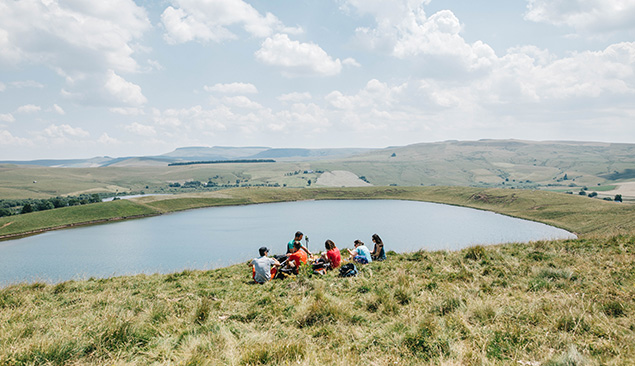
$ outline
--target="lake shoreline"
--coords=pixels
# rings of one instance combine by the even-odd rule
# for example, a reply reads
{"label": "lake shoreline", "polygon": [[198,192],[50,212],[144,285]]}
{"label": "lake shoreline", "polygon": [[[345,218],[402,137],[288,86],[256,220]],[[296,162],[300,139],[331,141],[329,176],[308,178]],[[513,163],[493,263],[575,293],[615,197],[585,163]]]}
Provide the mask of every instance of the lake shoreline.
{"label": "lake shoreline", "polygon": [[[14,221],[28,221],[27,217],[50,215],[52,210],[0,218],[0,241],[9,240],[56,230],[163,215],[169,213],[199,208],[246,205],[263,203],[290,202],[307,200],[348,199],[352,200],[367,199],[388,199],[409,200],[450,205],[488,211],[512,217],[541,223],[565,230],[579,237],[609,233],[629,233],[635,230],[635,224],[629,222],[628,217],[635,218],[635,205],[620,204],[551,192],[495,189],[485,189],[470,187],[365,187],[361,188],[239,188],[224,190],[222,197],[215,192],[210,194],[154,196],[92,204],[91,206],[120,204],[124,201],[129,205],[135,205],[137,210],[128,215],[103,213],[95,214],[97,217],[84,221],[79,218],[76,222],[59,223],[46,227],[36,227],[13,233],[2,234],[3,229],[10,228]],[[590,216],[584,220],[603,221],[606,231],[599,226],[590,226],[587,221],[581,223],[577,218],[581,216]],[[79,210],[75,206],[55,210]],[[601,217],[600,211],[605,211],[608,217]]]}

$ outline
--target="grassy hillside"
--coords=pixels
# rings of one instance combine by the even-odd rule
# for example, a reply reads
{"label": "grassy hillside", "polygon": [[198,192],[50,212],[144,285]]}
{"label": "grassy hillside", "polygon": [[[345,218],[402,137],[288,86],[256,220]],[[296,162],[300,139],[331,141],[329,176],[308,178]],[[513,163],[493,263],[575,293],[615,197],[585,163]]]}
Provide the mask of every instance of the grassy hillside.
{"label": "grassy hillside", "polygon": [[296,278],[259,285],[252,284],[245,264],[211,271],[188,271],[167,275],[146,275],[62,283],[57,285],[36,284],[11,286],[0,291],[0,365],[142,365],[397,365],[631,365],[635,360],[635,235],[472,248],[455,252],[389,253],[388,261],[361,267],[357,278],[340,278],[331,273],[319,278],[304,271]]}
{"label": "grassy hillside", "polygon": [[609,180],[626,179],[625,171],[635,165],[635,144],[620,144],[573,142],[537,142],[510,140],[483,140],[479,141],[452,141],[418,144],[375,151],[329,164],[317,165],[326,169],[336,166],[367,177],[370,182],[376,185],[388,185],[394,183],[400,185],[465,185],[531,187],[553,185],[570,186],[596,186]]}
{"label": "grassy hillside", "polygon": [[73,226],[80,224],[100,223],[115,220],[155,215],[161,213],[156,209],[124,200],[117,200],[117,201],[97,203],[78,206],[59,208],[50,210],[0,218],[0,237],[24,234],[38,233],[42,231]]}
{"label": "grassy hillside", "polygon": [[152,196],[58,209],[21,215],[0,218],[0,236],[39,231],[59,227],[63,225],[139,216],[144,216],[204,207],[318,199],[398,199],[435,202],[487,210],[525,219],[542,222],[565,229],[585,237],[635,233],[635,205],[611,202],[554,192],[501,189],[487,189],[468,187],[357,187],[355,188],[318,188],[302,189],[280,188],[239,188],[213,192],[160,196]]}
{"label": "grassy hillside", "polygon": [[54,285],[39,283],[14,285],[0,290],[0,365],[136,365],[140,364],[183,365],[395,365],[631,365],[635,360],[635,205],[606,202],[552,192],[450,187],[368,187],[340,189],[284,189],[246,188],[177,197],[157,196],[67,208],[4,218],[23,221],[0,221],[0,234],[12,227],[24,228],[91,218],[95,220],[173,211],[210,205],[255,203],[307,199],[376,199],[393,198],[432,201],[480,208],[554,224],[581,234],[582,239],[473,247],[460,251],[388,253],[389,260],[360,267],[360,274],[354,278],[338,278],[333,272],[323,276],[312,275],[307,267],[296,277],[255,286],[250,280],[250,269],[244,264],[208,271],[187,271],[165,275],[144,275],[66,282]]}
{"label": "grassy hillside", "polygon": [[[310,180],[314,186],[321,172],[349,171],[377,186],[419,186],[423,185],[496,187],[500,188],[543,189],[577,192],[583,187],[600,192],[617,183],[632,180],[635,163],[635,144],[620,144],[569,142],[534,142],[507,140],[486,140],[468,142],[453,141],[419,144],[378,150],[342,159],[309,156],[296,161],[280,161],[270,164],[220,164],[212,166],[157,166],[157,161],[142,157],[121,162],[116,166],[97,168],[53,168],[0,164],[0,199],[21,198],[45,198],[58,195],[103,192],[115,193],[143,191],[147,193],[189,192],[194,190],[167,187],[170,183],[196,180],[205,183],[210,181],[217,185],[276,185],[290,187],[308,187]],[[199,187],[198,191],[211,190]]]}

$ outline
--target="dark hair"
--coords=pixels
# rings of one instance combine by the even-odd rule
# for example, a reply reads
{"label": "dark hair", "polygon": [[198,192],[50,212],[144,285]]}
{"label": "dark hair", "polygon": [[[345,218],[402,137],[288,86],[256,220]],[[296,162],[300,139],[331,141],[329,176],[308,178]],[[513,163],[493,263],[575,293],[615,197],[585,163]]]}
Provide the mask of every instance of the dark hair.
{"label": "dark hair", "polygon": [[328,239],[325,243],[325,247],[327,250],[331,250],[336,248],[335,244],[332,240]]}
{"label": "dark hair", "polygon": [[294,245],[293,245],[295,249],[300,249],[302,245],[300,241],[294,241]]}
{"label": "dark hair", "polygon": [[295,234],[295,238],[298,238],[304,235],[303,234],[301,231],[297,231]]}
{"label": "dark hair", "polygon": [[259,248],[259,252],[260,256],[265,256],[265,254],[269,251],[268,248],[264,247],[260,247],[262,248]]}
{"label": "dark hair", "polygon": [[354,241],[354,244],[364,245],[364,244],[361,240],[357,239]]}
{"label": "dark hair", "polygon": [[374,234],[373,233],[372,238],[375,242],[375,243],[380,244],[384,245],[383,244],[383,243],[381,239],[378,235],[379,234]]}

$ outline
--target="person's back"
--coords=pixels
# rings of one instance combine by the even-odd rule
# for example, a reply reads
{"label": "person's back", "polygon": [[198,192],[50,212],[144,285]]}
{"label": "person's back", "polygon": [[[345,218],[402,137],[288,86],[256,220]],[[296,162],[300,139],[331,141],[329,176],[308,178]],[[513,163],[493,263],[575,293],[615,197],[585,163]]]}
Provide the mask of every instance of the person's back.
{"label": "person's back", "polygon": [[261,256],[252,260],[250,264],[253,268],[253,277],[254,281],[261,284],[271,280],[271,267],[274,265],[279,265],[279,262],[273,258],[267,257],[268,251],[267,247],[263,247],[259,250]]}
{"label": "person's back", "polygon": [[329,249],[326,253],[328,260],[330,264],[330,268],[336,268],[340,266],[341,262],[341,256],[340,252],[338,248]]}
{"label": "person's back", "polygon": [[356,248],[358,255],[364,257],[367,261],[368,263],[372,262],[372,258],[370,252],[370,250],[363,244],[356,247]]}

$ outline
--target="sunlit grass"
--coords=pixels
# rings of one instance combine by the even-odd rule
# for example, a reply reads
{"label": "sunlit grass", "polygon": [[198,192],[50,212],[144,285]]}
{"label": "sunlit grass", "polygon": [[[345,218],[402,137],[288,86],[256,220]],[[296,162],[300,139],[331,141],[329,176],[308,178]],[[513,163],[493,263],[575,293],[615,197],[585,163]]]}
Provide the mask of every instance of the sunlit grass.
{"label": "sunlit grass", "polygon": [[635,272],[635,235],[600,238],[554,241],[469,248],[454,252],[443,251],[390,254],[388,260],[361,267],[358,278],[338,278],[333,271],[324,276],[311,275],[305,270],[300,277],[258,285],[252,283],[246,266],[240,265],[208,271],[187,271],[165,275],[147,275],[65,282],[55,285],[37,283],[11,286],[0,291],[0,365],[192,364],[263,365],[289,364],[312,365],[377,364],[527,365],[632,364],[635,360]]}

